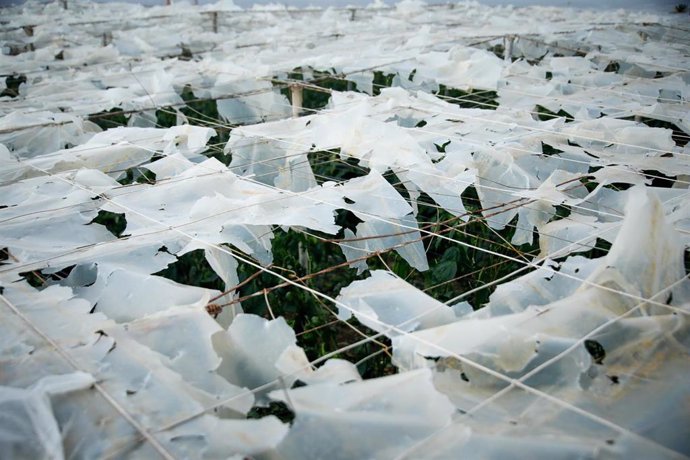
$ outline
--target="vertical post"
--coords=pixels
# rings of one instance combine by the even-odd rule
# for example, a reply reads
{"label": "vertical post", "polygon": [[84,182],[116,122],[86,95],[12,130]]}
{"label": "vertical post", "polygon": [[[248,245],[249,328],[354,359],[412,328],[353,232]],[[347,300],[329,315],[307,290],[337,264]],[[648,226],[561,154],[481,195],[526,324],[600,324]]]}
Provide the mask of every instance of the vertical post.
{"label": "vertical post", "polygon": [[212,14],[212,28],[214,33],[218,33],[218,13],[217,11],[213,11],[211,14]]}
{"label": "vertical post", "polygon": [[291,96],[292,114],[293,118],[298,118],[302,110],[303,100],[303,89],[301,85],[295,84],[290,85]]}
{"label": "vertical post", "polygon": [[356,8],[351,8],[349,9],[351,14],[350,19],[350,21],[355,21],[356,13]]}
{"label": "vertical post", "polygon": [[172,4],[172,0],[165,0],[165,4],[166,6],[170,6]]}
{"label": "vertical post", "polygon": [[63,9],[67,10],[68,8],[68,0],[61,0],[61,3],[63,7]]}
{"label": "vertical post", "polygon": [[504,38],[504,61],[509,63],[512,62],[513,47],[515,39],[515,35],[506,35]]}

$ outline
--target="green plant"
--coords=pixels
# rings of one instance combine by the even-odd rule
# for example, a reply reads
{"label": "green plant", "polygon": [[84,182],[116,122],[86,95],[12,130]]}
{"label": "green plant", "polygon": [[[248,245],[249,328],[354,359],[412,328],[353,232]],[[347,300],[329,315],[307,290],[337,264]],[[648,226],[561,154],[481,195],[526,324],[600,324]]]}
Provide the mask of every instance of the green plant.
{"label": "green plant", "polygon": [[463,108],[478,108],[482,109],[495,110],[498,106],[497,100],[498,96],[496,92],[483,90],[477,91],[470,89],[466,91],[451,87],[441,84],[435,94],[451,103],[455,104]]}
{"label": "green plant", "polygon": [[[517,217],[505,229],[498,231],[490,228],[481,214],[481,205],[475,189],[471,186],[460,196],[467,210],[466,221],[443,210],[424,192],[416,200],[419,211],[416,217],[422,230],[421,237],[430,267],[425,273],[415,270],[393,250],[371,255],[366,259],[370,270],[386,269],[440,301],[446,301],[512,273],[520,267],[520,263],[489,255],[485,250],[515,258],[533,258],[538,252],[538,235],[532,245],[514,246],[509,243],[515,230]],[[311,361],[375,333],[352,318],[346,322],[337,319],[336,307],[305,290],[289,284],[246,263],[239,262],[237,271],[240,283],[236,295],[244,311],[269,319],[281,315],[295,331],[298,342]],[[336,223],[343,229],[335,237],[312,231],[273,229],[271,269],[294,281],[333,298],[354,281],[368,278],[368,271],[357,275],[335,243],[344,237],[344,229],[354,230],[361,221],[348,209],[338,209],[335,216]],[[187,106],[179,108],[167,107],[156,111],[156,123],[162,127],[176,125],[178,110],[198,125],[212,126],[218,133],[204,154],[229,164],[233,152],[221,153],[231,128],[219,131],[220,120],[215,100],[196,98],[192,87],[186,85],[181,95]],[[176,262],[156,274],[183,283],[222,291],[226,287],[207,262],[203,251],[197,250],[178,257]],[[366,175],[370,172],[355,159],[342,155],[340,150],[313,150],[307,152],[307,158],[319,184],[329,180],[338,182]],[[363,377],[376,377],[397,372],[391,361],[389,339],[381,339],[339,352],[337,356],[356,363]],[[440,85],[436,95],[462,107],[491,109],[497,107],[497,94],[492,91],[464,91]],[[342,91],[357,88],[332,70],[310,70],[312,76],[308,83],[329,90]],[[105,225],[115,236],[121,237],[126,225],[125,215],[103,212],[91,223]],[[328,102],[330,93],[304,88],[303,107],[320,111]],[[126,171],[119,181],[123,184],[156,182],[155,175],[138,167]],[[128,120],[120,110],[114,109],[94,118],[111,125],[125,124]],[[465,299],[477,309],[485,304],[493,291],[492,287],[479,290]],[[374,72],[374,93],[395,83],[396,75]],[[383,175],[403,198],[411,199],[399,177],[391,170]],[[262,416],[266,410],[282,417],[289,417],[287,410],[277,406],[252,411],[253,416]],[[539,106],[538,118],[571,117],[566,112],[553,113]],[[288,75],[289,80],[304,81],[305,72],[300,67]],[[451,141],[447,140],[434,146],[439,153],[445,153]],[[554,155],[561,152],[543,143],[543,155]],[[557,219],[567,216],[570,210],[563,206],[557,209]],[[606,246],[597,244],[596,255],[606,251]],[[41,274],[26,274],[40,284]],[[280,90],[290,98],[290,91],[284,87]],[[422,120],[417,126],[425,126]]]}
{"label": "green plant", "polygon": [[27,81],[26,75],[22,74],[15,74],[6,77],[5,82],[6,88],[0,93],[0,97],[11,97],[13,98],[19,96],[19,86]]}

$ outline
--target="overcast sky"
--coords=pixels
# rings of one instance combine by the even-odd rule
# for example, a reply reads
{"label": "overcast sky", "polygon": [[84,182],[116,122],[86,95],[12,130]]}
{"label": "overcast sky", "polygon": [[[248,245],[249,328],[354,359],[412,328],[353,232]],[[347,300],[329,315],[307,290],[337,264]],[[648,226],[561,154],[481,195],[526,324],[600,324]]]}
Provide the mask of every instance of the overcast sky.
{"label": "overcast sky", "polygon": [[[523,5],[531,5],[535,4],[542,5],[582,7],[633,8],[642,8],[646,9],[664,7],[672,8],[680,0],[480,0],[480,3],[491,5],[505,5],[512,4],[516,6]],[[363,5],[371,3],[371,0],[326,0],[322,1],[314,0],[285,0],[281,1],[273,0],[235,0],[235,4],[239,6],[246,7],[255,4],[280,3],[297,6],[320,5],[332,5],[343,6],[352,4]],[[444,0],[442,1],[426,2],[428,3],[448,3]],[[386,1],[390,4],[395,3],[395,1]]]}
{"label": "overcast sky", "polygon": [[[505,5],[512,4],[516,6],[527,5],[542,5],[596,8],[621,8],[663,11],[671,11],[676,3],[683,3],[679,0],[480,0],[480,3],[491,5]],[[235,4],[242,7],[249,7],[255,4],[279,3],[287,5],[300,7],[309,6],[325,6],[368,5],[372,0],[234,0]],[[147,5],[159,5],[164,4],[164,0],[117,0],[132,3],[141,3]],[[11,4],[21,3],[23,0],[0,0],[0,6]],[[432,0],[427,3],[446,3],[446,0]],[[200,0],[200,3],[214,3],[216,0]],[[390,4],[397,3],[393,0],[383,0]],[[98,1],[111,1],[109,0],[94,0]]]}

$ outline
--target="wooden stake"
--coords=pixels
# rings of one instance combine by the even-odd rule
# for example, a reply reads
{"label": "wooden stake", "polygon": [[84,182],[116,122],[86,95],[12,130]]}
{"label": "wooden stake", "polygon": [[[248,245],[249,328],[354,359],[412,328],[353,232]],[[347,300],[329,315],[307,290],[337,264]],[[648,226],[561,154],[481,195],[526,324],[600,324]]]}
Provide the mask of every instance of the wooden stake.
{"label": "wooden stake", "polygon": [[293,84],[290,87],[291,94],[292,114],[293,118],[299,117],[302,110],[303,100],[303,89],[301,85]]}
{"label": "wooden stake", "polygon": [[509,63],[512,62],[513,47],[515,39],[515,35],[508,35],[504,37],[504,61]]}
{"label": "wooden stake", "polygon": [[109,32],[104,32],[102,36],[102,46],[104,47],[109,45],[112,41],[112,34]]}

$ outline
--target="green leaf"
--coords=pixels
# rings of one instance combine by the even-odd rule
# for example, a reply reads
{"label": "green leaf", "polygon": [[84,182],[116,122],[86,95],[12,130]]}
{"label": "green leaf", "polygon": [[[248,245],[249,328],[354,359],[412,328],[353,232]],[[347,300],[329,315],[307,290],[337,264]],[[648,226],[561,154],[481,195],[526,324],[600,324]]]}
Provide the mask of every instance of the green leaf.
{"label": "green leaf", "polygon": [[453,260],[446,260],[442,261],[433,268],[432,273],[432,278],[436,283],[444,282],[450,280],[454,278],[457,272],[457,263]]}
{"label": "green leaf", "polygon": [[461,254],[460,250],[456,247],[455,246],[451,247],[446,250],[441,258],[441,261],[451,261],[455,262],[456,261],[460,258]]}
{"label": "green leaf", "polygon": [[451,142],[451,140],[449,140],[447,141],[441,145],[433,143],[439,153],[446,153],[446,148]]}
{"label": "green leaf", "polygon": [[114,213],[109,211],[99,210],[98,214],[90,223],[90,224],[94,223],[102,225],[116,237],[120,238],[127,226],[127,221],[124,213]]}

